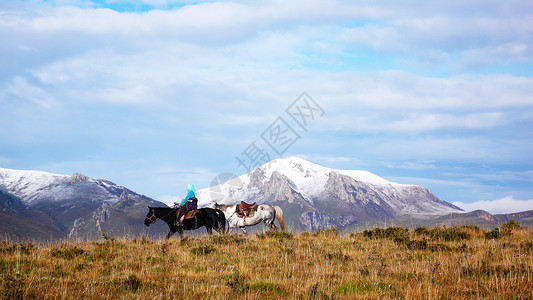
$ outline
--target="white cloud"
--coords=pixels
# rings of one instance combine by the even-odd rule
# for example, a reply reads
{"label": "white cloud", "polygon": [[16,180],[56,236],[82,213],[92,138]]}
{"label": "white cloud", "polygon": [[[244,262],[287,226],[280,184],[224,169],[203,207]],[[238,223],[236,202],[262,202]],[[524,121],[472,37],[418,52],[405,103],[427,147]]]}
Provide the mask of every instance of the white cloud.
{"label": "white cloud", "polygon": [[[184,169],[166,168],[162,168],[155,171],[156,180],[160,183],[165,183],[167,186],[172,187],[172,193],[166,194],[155,194],[156,196],[154,199],[158,200],[168,205],[172,205],[175,201],[181,201],[186,194],[187,184],[191,183],[195,186],[196,190],[209,187],[218,174],[210,170],[199,168]],[[152,183],[155,179],[151,179]]]}
{"label": "white cloud", "polygon": [[[388,19],[375,19],[356,27],[344,28],[339,36],[340,40],[356,47],[369,47],[384,53],[408,53],[415,56],[424,61],[429,57],[437,58],[434,62],[453,65],[459,62],[465,68],[476,66],[485,66],[497,63],[519,62],[533,57],[531,38],[533,31],[529,25],[531,20],[529,15],[516,12],[509,16],[503,16],[495,11],[480,15],[458,14],[447,14],[443,11],[429,13],[416,9],[417,13],[406,18],[400,14]],[[476,10],[466,10],[471,12]]]}
{"label": "white cloud", "polygon": [[0,155],[0,166],[4,166],[10,163],[11,161],[12,160],[8,158]]}
{"label": "white cloud", "polygon": [[437,179],[426,178],[414,177],[387,177],[387,179],[396,182],[404,184],[411,184],[418,185],[426,187],[433,186],[443,186],[448,188],[452,187],[453,188],[462,188],[475,187],[480,184],[471,181],[465,180],[459,180]]}
{"label": "white cloud", "polygon": [[26,78],[16,76],[4,89],[0,89],[0,99],[14,98],[18,101],[23,102],[30,102],[36,104],[41,107],[48,109],[52,108],[57,102],[53,95],[45,89],[29,83]]}
{"label": "white cloud", "polygon": [[512,42],[478,48],[472,48],[464,52],[464,58],[465,64],[462,68],[469,69],[473,67],[484,67],[499,63],[518,62],[528,62],[533,56],[533,44],[528,44],[522,41],[515,42]]}
{"label": "white cloud", "polygon": [[484,174],[472,174],[473,177],[476,177],[486,181],[507,182],[529,182],[533,183],[533,171],[526,171],[522,172],[514,171],[502,171],[498,172],[492,172]]}
{"label": "white cloud", "polygon": [[[188,183],[192,183],[198,189],[210,186],[211,181],[215,178],[218,174],[210,170],[202,168],[181,169],[171,168],[161,168],[150,171],[155,173],[159,178],[159,179],[168,183],[174,185],[178,188],[177,193],[183,192],[186,193],[186,188]],[[177,183],[181,183],[180,187]]]}
{"label": "white cloud", "polygon": [[369,7],[359,4],[344,4],[337,2],[309,1],[292,1],[288,3],[281,1],[275,1],[259,2],[211,2],[192,5],[186,5],[178,9],[162,10],[151,10],[147,12],[119,12],[104,8],[84,8],[72,6],[63,6],[55,7],[41,6],[35,12],[28,11],[26,15],[8,11],[0,24],[19,30],[33,30],[39,33],[73,31],[80,33],[149,38],[165,38],[182,39],[206,45],[212,42],[225,44],[234,42],[254,35],[261,30],[275,30],[301,26],[303,24],[328,24],[333,21],[364,18],[383,15],[378,7]]}
{"label": "white cloud", "polygon": [[351,157],[335,156],[331,155],[311,154],[298,154],[294,156],[296,156],[327,167],[333,167],[349,163],[364,164],[361,160]]}
{"label": "white cloud", "polygon": [[527,200],[520,200],[514,199],[511,195],[503,198],[494,200],[486,200],[478,201],[471,203],[454,202],[453,204],[460,207],[466,211],[483,210],[496,214],[505,213],[512,213],[530,210],[533,210],[533,199]]}
{"label": "white cloud", "polygon": [[512,121],[501,112],[473,113],[464,115],[460,112],[453,114],[439,114],[428,112],[420,112],[418,113],[399,114],[390,118],[385,114],[374,113],[373,115],[366,115],[364,119],[356,125],[358,130],[397,132],[424,132],[447,129],[475,129],[492,128],[503,125],[508,122]]}
{"label": "white cloud", "polygon": [[410,161],[405,161],[401,162],[388,162],[383,164],[389,168],[396,169],[418,170],[422,170],[435,169],[436,167],[433,163],[435,162],[433,161],[422,162]]}
{"label": "white cloud", "polygon": [[[318,153],[307,156],[325,164],[363,164],[351,157],[372,157],[391,162],[390,167],[413,170],[424,170],[433,166],[416,162],[439,159],[469,163],[531,162],[530,153],[533,145],[529,140],[533,115],[533,77],[515,75],[507,68],[500,74],[464,75],[462,65],[493,65],[497,68],[501,62],[532,62],[530,4],[519,2],[507,3],[478,1],[387,3],[369,4],[350,1],[298,1],[208,2],[169,9],[122,13],[81,1],[60,0],[52,4],[27,2],[21,10],[12,5],[0,9],[0,111],[8,112],[0,120],[6,146],[17,140],[29,140],[36,146],[53,141],[90,140],[92,144],[113,147],[112,143],[138,141],[136,149],[144,149],[144,145],[161,143],[168,147],[177,147],[168,140],[190,140],[228,152],[228,159],[233,160],[236,145],[247,145],[305,89],[326,111],[326,115],[306,137],[304,153]],[[456,75],[433,77],[423,74],[434,70],[432,63],[444,65]],[[156,7],[177,4],[172,0],[138,0]],[[365,60],[383,60],[396,61],[367,70]],[[413,56],[427,63],[420,71],[412,71]],[[202,183],[207,176],[175,178],[184,181],[189,178]],[[58,134],[66,130],[73,132],[67,138]],[[408,66],[395,62],[404,59]],[[329,147],[331,155],[321,151]]]}
{"label": "white cloud", "polygon": [[165,195],[160,195],[162,196],[158,196],[155,200],[157,200],[166,204],[169,206],[173,206],[175,202],[182,202],[180,201],[184,199],[179,197],[181,196]]}

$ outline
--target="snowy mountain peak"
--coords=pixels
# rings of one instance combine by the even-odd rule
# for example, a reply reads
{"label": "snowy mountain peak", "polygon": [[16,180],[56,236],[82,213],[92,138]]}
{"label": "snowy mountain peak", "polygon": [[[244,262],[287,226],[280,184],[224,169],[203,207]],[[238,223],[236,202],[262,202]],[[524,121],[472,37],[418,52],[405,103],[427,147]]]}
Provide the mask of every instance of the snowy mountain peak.
{"label": "snowy mountain peak", "polygon": [[70,183],[72,184],[86,182],[90,179],[88,177],[82,174],[78,173],[75,173],[71,175],[71,179]]}
{"label": "snowy mountain peak", "polygon": [[17,170],[2,168],[0,168],[0,180],[3,180],[5,182],[26,181],[31,181],[35,183],[46,183],[52,181],[61,180],[70,176],[65,175],[55,174],[42,171],[26,170]]}
{"label": "snowy mountain peak", "polygon": [[332,169],[327,168],[313,163],[306,160],[302,158],[294,156],[289,157],[276,159],[260,167],[266,170],[277,171],[281,173],[290,172],[292,171],[296,174],[301,173],[305,175],[309,172],[317,173],[329,173]]}
{"label": "snowy mountain peak", "polygon": [[123,188],[102,181],[97,179],[90,178],[80,173],[75,173],[71,175],[63,175],[50,173],[42,171],[24,170],[15,170],[0,168],[0,184],[5,190],[21,199],[25,204],[32,205],[44,201],[54,201],[62,199],[66,196],[74,197],[84,189],[83,185],[89,185],[93,186],[103,194],[107,196],[101,197],[107,201],[119,201],[113,190]]}
{"label": "snowy mountain peak", "polygon": [[[277,172],[285,176],[291,180],[301,192],[309,196],[314,196],[321,192],[330,177],[331,172],[335,172],[350,177],[356,181],[363,182],[372,185],[380,185],[393,186],[397,188],[411,186],[391,182],[370,172],[362,170],[348,170],[328,168],[308,161],[302,158],[295,156],[284,158],[276,159],[258,168],[264,173],[265,179],[271,178],[273,172]],[[244,175],[245,176],[250,176],[258,169]]]}
{"label": "snowy mountain peak", "polygon": [[[0,214],[10,214],[16,222],[8,228],[0,228],[0,233],[6,232],[21,237],[33,235],[45,239],[52,237],[79,237],[98,236],[104,232],[119,234],[123,232],[139,233],[146,229],[142,221],[146,212],[146,206],[164,206],[164,204],[134,192],[126,188],[105,180],[91,178],[79,173],[75,173],[71,175],[61,175],[38,171],[13,170],[0,168]],[[36,230],[27,230],[31,228]]]}
{"label": "snowy mountain peak", "polygon": [[50,173],[41,171],[25,170],[15,170],[0,168],[0,186],[5,187],[8,191],[13,193],[24,200],[38,193],[38,192],[57,185],[69,180],[70,176]]}
{"label": "snowy mountain peak", "polygon": [[315,175],[327,175],[332,172],[337,172],[343,175],[346,175],[353,178],[354,180],[377,185],[390,185],[388,184],[399,185],[398,183],[391,182],[370,172],[362,170],[354,170],[334,169],[318,165],[296,156],[289,156],[291,157],[276,159],[260,167],[266,170],[272,170],[266,174],[270,174],[273,169],[283,174],[287,173],[291,175],[309,177]]}
{"label": "snowy mountain peak", "polygon": [[199,199],[205,205],[215,202],[228,203],[254,198],[264,185],[273,181],[279,181],[281,177],[288,181],[290,188],[298,193],[310,202],[324,192],[326,186],[332,177],[336,178],[335,174],[350,177],[353,181],[363,183],[367,185],[374,186],[391,193],[397,190],[413,186],[391,182],[370,172],[361,170],[347,170],[328,168],[308,161],[300,157],[294,156],[289,156],[291,157],[275,159],[251,171],[218,186],[199,191],[199,195],[203,195]]}
{"label": "snowy mountain peak", "polygon": [[274,204],[298,214],[292,217],[293,222],[302,228],[311,228],[315,226],[342,226],[375,220],[393,219],[408,215],[441,215],[462,210],[442,200],[423,187],[391,182],[370,172],[361,170],[348,170],[328,168],[308,161],[300,157],[291,156],[286,158],[275,159],[249,172],[220,185],[198,191],[197,196],[201,206],[209,206],[216,202],[220,204],[233,204],[241,201]]}

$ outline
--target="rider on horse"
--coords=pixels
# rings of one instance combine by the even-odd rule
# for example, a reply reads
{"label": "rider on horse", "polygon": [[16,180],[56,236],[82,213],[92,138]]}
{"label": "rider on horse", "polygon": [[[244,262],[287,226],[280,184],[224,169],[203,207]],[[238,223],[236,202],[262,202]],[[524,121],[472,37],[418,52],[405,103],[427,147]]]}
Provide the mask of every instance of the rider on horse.
{"label": "rider on horse", "polygon": [[175,202],[175,203],[179,208],[177,219],[179,224],[181,225],[185,216],[185,215],[188,211],[197,209],[197,201],[198,201],[195,195],[195,189],[193,185],[192,184],[188,184],[187,190],[188,192],[185,198],[179,203]]}

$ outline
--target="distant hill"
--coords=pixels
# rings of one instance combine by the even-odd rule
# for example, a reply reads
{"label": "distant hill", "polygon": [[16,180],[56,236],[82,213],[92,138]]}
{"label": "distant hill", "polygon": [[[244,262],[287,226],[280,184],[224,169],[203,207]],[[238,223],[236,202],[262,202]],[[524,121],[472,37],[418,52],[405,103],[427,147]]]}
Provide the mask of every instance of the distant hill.
{"label": "distant hill", "polygon": [[62,237],[63,235],[52,219],[46,214],[38,210],[36,210],[26,206],[20,199],[0,189],[0,236],[34,239],[42,240],[43,239],[56,239]]}
{"label": "distant hill", "polygon": [[501,226],[501,225],[510,221],[510,220],[514,220],[525,226],[533,226],[533,210],[515,213],[503,214],[494,214],[481,210],[478,210],[466,213],[455,213],[434,218],[427,220],[419,221],[421,225],[429,226],[442,225],[447,225],[447,226],[468,224],[473,225],[477,225],[487,229]]}

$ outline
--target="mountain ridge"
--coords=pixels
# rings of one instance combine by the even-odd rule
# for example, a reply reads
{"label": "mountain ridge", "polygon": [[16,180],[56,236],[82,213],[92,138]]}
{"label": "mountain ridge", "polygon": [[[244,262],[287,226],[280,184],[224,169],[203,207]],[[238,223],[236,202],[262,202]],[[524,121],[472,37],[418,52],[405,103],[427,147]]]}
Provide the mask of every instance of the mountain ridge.
{"label": "mountain ridge", "polygon": [[291,212],[287,215],[294,227],[304,230],[334,226],[343,227],[375,221],[394,220],[404,215],[418,215],[422,217],[447,214],[463,210],[439,198],[426,188],[419,186],[391,182],[370,172],[361,170],[346,170],[327,168],[298,157],[293,156],[288,158],[276,159],[253,170],[219,185],[198,191],[197,195],[201,205],[210,206],[215,203],[224,204],[234,204],[240,201],[275,204]]}
{"label": "mountain ridge", "polygon": [[[244,200],[248,202],[268,203],[282,207],[288,229],[298,231],[311,231],[322,228],[337,227],[342,230],[348,230],[390,225],[413,227],[418,226],[459,225],[467,224],[478,225],[488,228],[500,225],[512,219],[527,225],[533,225],[533,210],[509,214],[493,214],[483,211],[466,212],[439,198],[424,187],[391,182],[367,171],[339,170],[320,166],[295,157],[273,161],[220,185],[197,191],[200,206],[210,206],[216,202],[230,204]],[[12,170],[0,168],[0,235],[13,239],[54,240],[68,238],[96,238],[105,233],[117,236],[133,236],[137,235],[162,236],[169,232],[165,222],[156,222],[148,229],[142,224],[147,211],[145,206],[165,206],[167,205],[107,180],[91,178],[79,173],[63,175],[37,171]]]}
{"label": "mountain ridge", "polygon": [[[0,189],[2,196],[0,203],[5,210],[1,212],[4,216],[4,220],[0,225],[0,232],[15,238],[22,238],[30,236],[36,239],[47,240],[51,238],[92,238],[100,236],[104,233],[119,235],[153,235],[164,234],[166,229],[160,223],[148,231],[142,223],[147,211],[147,206],[166,206],[166,204],[136,193],[122,186],[117,185],[107,180],[91,178],[79,173],[68,175],[55,174],[41,171],[28,171],[0,168]],[[42,226],[49,229],[44,231],[40,230]]]}

